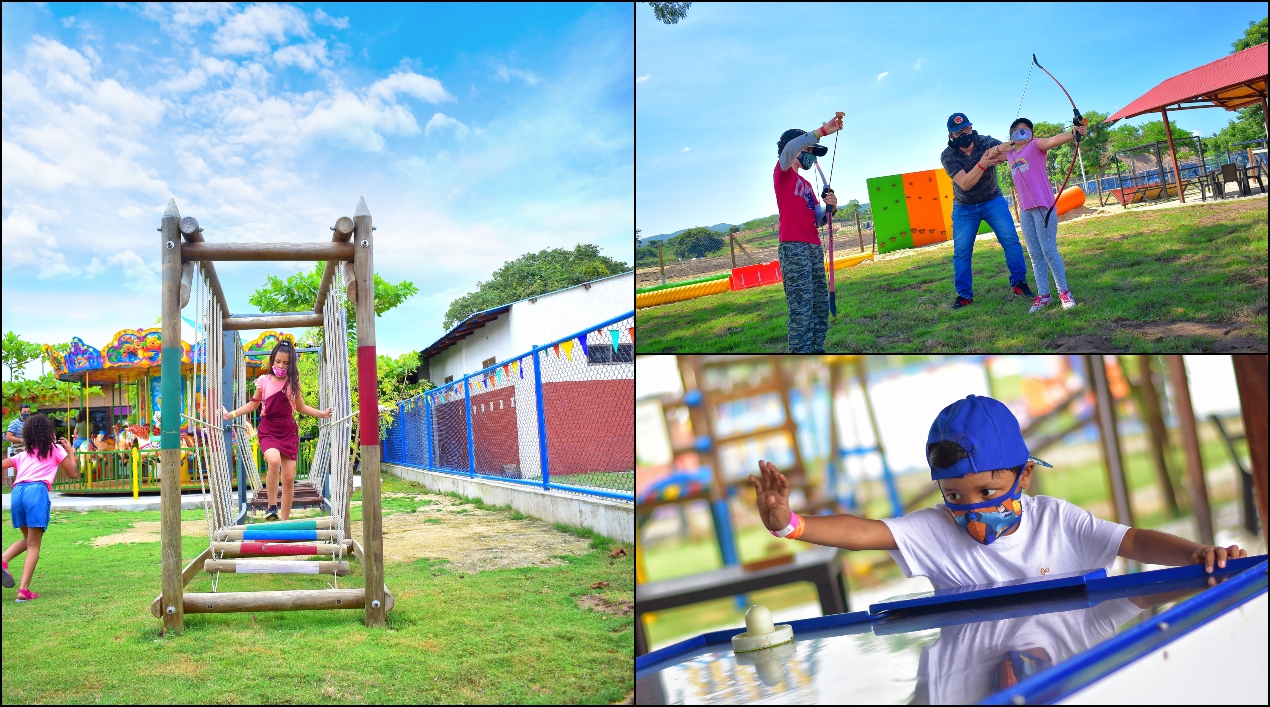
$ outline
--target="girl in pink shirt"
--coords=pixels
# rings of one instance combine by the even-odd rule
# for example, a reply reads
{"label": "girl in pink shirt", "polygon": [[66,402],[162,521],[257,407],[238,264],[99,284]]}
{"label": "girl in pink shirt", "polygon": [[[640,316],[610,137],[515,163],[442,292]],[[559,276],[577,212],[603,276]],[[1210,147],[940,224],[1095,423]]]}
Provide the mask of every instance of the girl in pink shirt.
{"label": "girl in pink shirt", "polygon": [[294,416],[295,412],[321,418],[331,418],[332,408],[322,411],[307,406],[301,396],[298,372],[294,364],[295,352],[291,342],[283,340],[276,345],[270,355],[270,373],[257,378],[255,396],[243,406],[231,412],[222,412],[225,420],[253,411],[263,403],[264,407],[258,430],[258,443],[262,453],[268,462],[266,489],[269,505],[266,514],[268,520],[279,520],[279,508],[274,502],[280,468],[282,472],[281,520],[288,519],[294,492],[295,465],[298,454],[298,428]]}
{"label": "girl in pink shirt", "polygon": [[1057,214],[1052,214],[1046,223],[1045,215],[1055,203],[1054,187],[1048,179],[1046,152],[1072,140],[1076,130],[1086,135],[1086,126],[1078,126],[1072,131],[1048,138],[1034,138],[1032,121],[1020,117],[1010,126],[1011,149],[1008,153],[1008,161],[1019,202],[1020,221],[1038,288],[1029,312],[1036,313],[1052,302],[1050,291],[1051,274],[1057,287],[1062,308],[1069,309],[1076,304],[1067,284],[1063,261],[1057,247]]}
{"label": "girl in pink shirt", "polygon": [[44,414],[34,414],[25,422],[23,429],[25,451],[3,461],[3,468],[16,467],[16,473],[11,500],[11,514],[14,527],[22,529],[23,537],[3,552],[2,571],[2,585],[7,588],[14,587],[14,579],[8,570],[8,562],[23,552],[27,553],[16,603],[26,602],[37,598],[37,594],[28,590],[38,559],[42,536],[49,523],[51,502],[48,496],[59,467],[72,479],[80,478],[73,451],[68,439],[63,438],[56,440],[53,423]]}

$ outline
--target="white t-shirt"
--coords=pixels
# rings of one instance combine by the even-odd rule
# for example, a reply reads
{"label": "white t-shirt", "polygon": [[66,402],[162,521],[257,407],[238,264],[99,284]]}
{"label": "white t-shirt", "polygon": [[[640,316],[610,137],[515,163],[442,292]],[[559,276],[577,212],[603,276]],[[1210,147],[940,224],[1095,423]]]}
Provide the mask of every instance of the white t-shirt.
{"label": "white t-shirt", "polygon": [[1127,599],[1113,599],[1086,609],[971,623],[941,628],[939,640],[923,649],[919,660],[918,681],[927,687],[929,704],[971,704],[981,700],[998,689],[998,672],[1009,651],[1028,651],[1035,657],[1043,657],[1052,665],[1058,665],[1115,635],[1116,630],[1144,611]]}
{"label": "white t-shirt", "polygon": [[981,544],[960,527],[943,505],[919,510],[897,518],[883,519],[893,534],[899,550],[889,552],[907,576],[927,576],[936,589],[941,589],[1044,576],[1106,567],[1114,561],[1127,526],[1096,518],[1088,511],[1064,500],[1041,495],[1035,497],[1024,494],[1020,497],[1023,508],[1018,529],[988,545]]}

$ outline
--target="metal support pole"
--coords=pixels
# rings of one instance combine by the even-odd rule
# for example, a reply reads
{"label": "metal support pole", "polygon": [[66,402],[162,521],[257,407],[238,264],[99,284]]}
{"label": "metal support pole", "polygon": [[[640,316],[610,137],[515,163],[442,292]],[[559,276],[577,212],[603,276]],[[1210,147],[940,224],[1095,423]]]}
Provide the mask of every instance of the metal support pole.
{"label": "metal support pole", "polygon": [[[1181,180],[1177,159],[1176,151],[1166,108],[1161,108],[1162,115],[1172,161],[1172,166],[1179,194],[1180,203],[1185,204],[1183,184]],[[1162,183],[1165,181],[1162,173],[1161,178]]]}
{"label": "metal support pole", "polygon": [[1087,355],[1087,369],[1091,374],[1090,384],[1094,391],[1097,408],[1097,417],[1101,443],[1105,451],[1104,458],[1106,460],[1117,523],[1130,526],[1134,525],[1128,488],[1119,439],[1115,400],[1109,388],[1103,355]]}
{"label": "metal support pole", "polygon": [[[223,356],[221,376],[221,404],[228,408],[223,399],[232,396],[234,384],[236,378],[235,353],[239,344],[237,332],[231,331],[222,331],[222,348]],[[244,523],[248,511],[244,480],[245,475],[239,463],[238,488],[239,512],[235,523]],[[236,461],[233,451],[233,430],[232,421],[218,420],[222,426],[225,454],[232,460]],[[193,390],[189,398],[193,400]],[[205,380],[204,394],[207,390]],[[219,410],[215,413],[219,419]]]}
{"label": "metal support pole", "polygon": [[1179,355],[1169,355],[1167,359],[1168,372],[1174,395],[1175,414],[1178,419],[1187,466],[1187,484],[1192,510],[1198,527],[1201,544],[1214,545],[1214,533],[1197,431],[1189,391],[1187,375],[1183,358]]}
{"label": "metal support pole", "polygon": [[882,443],[879,429],[869,395],[863,357],[855,360],[858,377],[875,441],[875,447],[882,461],[883,475],[889,499],[893,508],[893,517],[898,517],[904,514],[903,506],[900,500],[893,476],[887,462],[885,451]]}
{"label": "metal support pole", "polygon": [[467,433],[469,464],[469,476],[474,478],[475,472],[474,443],[472,410],[473,404],[470,392],[470,377],[465,376],[463,380],[466,406],[465,408],[467,428]]}
{"label": "metal support pole", "polygon": [[429,469],[433,468],[432,443],[432,421],[431,396],[424,394],[425,415],[424,426],[425,448],[425,460],[424,467]]}
{"label": "metal support pole", "polygon": [[545,359],[546,355],[546,349],[535,347],[531,352],[534,368],[534,379],[540,459],[540,474],[544,490],[549,487],[549,477],[548,448],[545,425],[545,413],[543,399],[540,352]]}

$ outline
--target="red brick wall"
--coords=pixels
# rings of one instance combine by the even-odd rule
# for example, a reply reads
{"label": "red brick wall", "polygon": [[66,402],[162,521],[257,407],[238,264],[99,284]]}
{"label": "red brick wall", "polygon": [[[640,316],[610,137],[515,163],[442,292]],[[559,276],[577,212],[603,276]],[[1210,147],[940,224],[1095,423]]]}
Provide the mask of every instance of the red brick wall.
{"label": "red brick wall", "polygon": [[631,471],[634,467],[634,380],[626,379],[543,383],[543,394],[547,431],[549,472],[551,476],[600,471]]}

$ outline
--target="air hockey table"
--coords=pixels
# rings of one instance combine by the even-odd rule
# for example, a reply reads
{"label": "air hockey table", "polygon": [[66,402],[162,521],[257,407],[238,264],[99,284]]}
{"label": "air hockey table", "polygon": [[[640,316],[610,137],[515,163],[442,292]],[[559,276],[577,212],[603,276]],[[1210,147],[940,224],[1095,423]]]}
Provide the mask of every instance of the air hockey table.
{"label": "air hockey table", "polygon": [[1108,577],[1105,570],[908,595],[872,605],[864,611],[793,621],[794,642],[756,652],[735,654],[730,639],[744,628],[709,632],[636,658],[636,704],[1045,704],[1268,704],[1267,555],[1232,560],[1209,575],[1201,564]]}

